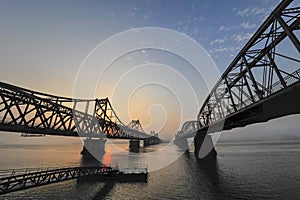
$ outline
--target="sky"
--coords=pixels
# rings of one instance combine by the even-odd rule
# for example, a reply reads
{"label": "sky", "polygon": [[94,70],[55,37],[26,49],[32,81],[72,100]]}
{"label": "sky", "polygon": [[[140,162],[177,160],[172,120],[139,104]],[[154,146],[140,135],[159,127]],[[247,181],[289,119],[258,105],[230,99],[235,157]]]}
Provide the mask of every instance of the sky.
{"label": "sky", "polygon": [[[176,31],[192,39],[203,47],[206,54],[215,66],[218,73],[222,74],[234,58],[267,17],[278,4],[279,0],[185,0],[170,0],[78,1],[56,0],[46,1],[28,0],[24,1],[8,0],[0,0],[0,53],[1,81],[47,93],[70,97],[74,96],[74,86],[87,91],[91,88],[92,93],[77,96],[87,98],[102,98],[109,97],[117,114],[124,123],[128,124],[130,120],[138,118],[147,131],[154,130],[169,136],[174,134],[181,126],[184,121],[195,119],[203,102],[209,91],[206,80],[217,81],[217,76],[198,77],[188,62],[167,52],[152,50],[140,50],[136,52],[130,52],[111,64],[105,76],[92,78],[81,76],[84,72],[82,67],[88,61],[90,53],[102,42],[119,33],[145,27],[154,27]],[[295,116],[269,123],[264,127],[271,127],[264,132],[274,132],[274,126],[280,123],[287,127],[292,126],[292,133],[297,134],[299,117]],[[246,132],[255,132],[260,129],[260,125],[242,129]],[[100,56],[111,56],[110,48]],[[126,40],[119,43],[114,43],[115,47],[125,45]],[[78,85],[77,79],[82,80],[83,85]],[[295,0],[294,4],[299,4],[299,0]]]}

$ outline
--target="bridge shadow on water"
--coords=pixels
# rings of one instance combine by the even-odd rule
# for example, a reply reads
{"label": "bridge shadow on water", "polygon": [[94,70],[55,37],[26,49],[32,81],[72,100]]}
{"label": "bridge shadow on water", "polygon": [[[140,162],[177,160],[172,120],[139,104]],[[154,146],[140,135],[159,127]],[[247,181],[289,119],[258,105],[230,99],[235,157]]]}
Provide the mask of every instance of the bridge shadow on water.
{"label": "bridge shadow on water", "polygon": [[187,175],[190,177],[187,177],[190,182],[191,192],[193,198],[203,197],[203,192],[212,196],[205,198],[214,199],[222,199],[224,196],[224,181],[222,178],[221,171],[219,167],[219,163],[217,158],[207,159],[203,160],[199,159],[195,156],[194,157],[194,152],[189,152],[189,150],[186,150],[183,157],[186,162],[189,166],[188,167],[190,171]]}
{"label": "bridge shadow on water", "polygon": [[[250,183],[247,181],[247,177],[241,176],[238,170],[234,169],[228,169],[225,164],[221,156],[221,158],[217,156],[215,159],[200,159],[194,156],[194,152],[190,152],[187,150],[184,155],[183,158],[186,164],[185,168],[189,170],[186,177],[189,182],[190,191],[192,199],[199,199],[201,196],[201,199],[243,199],[253,197],[253,193],[256,190],[251,190],[245,189],[248,187],[241,187],[241,185],[246,185]],[[250,186],[259,190],[256,186]]]}
{"label": "bridge shadow on water", "polygon": [[[104,182],[98,184],[104,184],[101,188],[100,186],[100,191],[98,191],[92,199],[98,200],[96,199],[102,199],[112,190],[115,185],[115,183],[113,182]],[[89,154],[83,154],[80,161],[80,165],[81,167],[90,166],[99,166],[103,165],[101,162]],[[83,182],[77,180],[77,184],[76,184],[79,189],[80,185],[86,183],[86,182],[87,181]],[[101,158],[103,157],[105,153],[102,153],[104,154],[97,158]],[[96,183],[93,179],[91,182]]]}
{"label": "bridge shadow on water", "polygon": [[115,185],[115,183],[113,182],[106,182],[105,184],[98,193],[94,196],[93,200],[104,199],[107,195],[112,190]]}

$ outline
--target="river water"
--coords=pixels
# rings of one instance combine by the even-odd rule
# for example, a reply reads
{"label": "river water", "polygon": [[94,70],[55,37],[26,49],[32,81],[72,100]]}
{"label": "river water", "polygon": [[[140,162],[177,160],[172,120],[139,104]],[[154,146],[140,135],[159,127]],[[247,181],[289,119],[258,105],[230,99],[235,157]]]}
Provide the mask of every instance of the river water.
{"label": "river water", "polygon": [[[99,183],[79,183],[75,180],[72,180],[20,191],[5,195],[0,196],[0,199],[105,199],[300,199],[300,141],[290,141],[288,142],[224,143],[218,144],[216,148],[218,153],[217,159],[212,162],[206,162],[200,161],[194,157],[192,152],[182,155],[174,162],[168,166],[156,171],[150,172],[149,176],[148,183],[117,183],[113,184]],[[90,164],[90,160],[88,160],[80,154],[82,148],[82,144],[75,143],[73,144],[63,145],[13,144],[0,144],[0,154],[1,158],[0,169],[22,168],[33,167],[56,167],[73,165],[82,166]],[[125,152],[115,154],[109,150],[111,144],[107,144],[106,151],[101,161],[107,164],[114,164],[123,160],[133,159],[138,162],[140,158],[149,150],[154,151],[165,144],[161,144],[144,149],[134,157]],[[129,144],[118,144],[124,148]]]}

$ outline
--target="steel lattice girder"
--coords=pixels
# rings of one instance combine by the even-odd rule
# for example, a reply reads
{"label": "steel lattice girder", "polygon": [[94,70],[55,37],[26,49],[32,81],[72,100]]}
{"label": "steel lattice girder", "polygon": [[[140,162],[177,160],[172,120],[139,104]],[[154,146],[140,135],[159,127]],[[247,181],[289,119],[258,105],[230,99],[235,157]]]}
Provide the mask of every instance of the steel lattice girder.
{"label": "steel lattice girder", "polygon": [[0,85],[0,109],[1,119],[0,124],[1,130],[41,133],[49,132],[49,134],[66,135],[76,135],[76,128],[73,122],[72,109],[61,104],[68,102],[72,102],[72,99],[58,97],[37,92],[14,86],[1,82]]}
{"label": "steel lattice girder", "polygon": [[[101,129],[105,134],[108,138],[118,138],[139,139],[145,139],[151,136],[145,133],[139,122],[139,120],[134,120],[126,126],[121,121],[116,114],[108,98],[105,99],[96,99],[95,110],[95,114],[100,124]],[[133,122],[135,123],[133,127]]]}
{"label": "steel lattice girder", "polygon": [[[94,99],[90,100],[76,99],[56,96],[38,92],[22,88],[5,83],[0,82],[0,130],[6,131],[54,135],[73,136],[102,138],[105,136],[111,138],[129,139],[133,138],[140,139],[151,137],[143,131],[133,129],[132,130],[123,124],[117,116],[108,99]],[[91,102],[95,104],[94,113],[92,114],[88,114],[88,109]],[[85,111],[80,111],[76,108],[81,103],[85,103]]]}
{"label": "steel lattice girder", "polygon": [[[300,58],[299,54],[300,50],[300,45],[298,37],[296,33],[299,29],[300,21],[300,8],[286,8],[292,0],[286,0],[281,2],[266,20],[245,46],[223,74],[206,99],[198,115],[198,121],[201,127],[206,127],[217,122],[222,120],[238,111],[245,109],[250,105],[254,104],[291,85],[300,81]],[[280,52],[280,45],[288,42],[289,45],[285,45],[284,53]],[[297,69],[292,71],[293,66]]]}

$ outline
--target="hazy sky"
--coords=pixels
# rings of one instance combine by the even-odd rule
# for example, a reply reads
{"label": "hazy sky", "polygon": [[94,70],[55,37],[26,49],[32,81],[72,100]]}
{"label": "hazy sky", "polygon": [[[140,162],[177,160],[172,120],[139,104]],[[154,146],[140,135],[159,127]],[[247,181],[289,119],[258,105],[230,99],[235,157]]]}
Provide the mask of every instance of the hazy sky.
{"label": "hazy sky", "polygon": [[[93,48],[106,39],[115,34],[136,28],[147,27],[157,27],[170,29],[183,33],[192,38],[205,49],[217,66],[218,70],[222,73],[245,44],[279,2],[278,0],[211,0],[191,1],[167,0],[107,1],[53,1],[29,1],[0,0],[0,63],[1,69],[0,80],[35,90],[58,95],[72,97],[75,78],[80,66]],[[163,60],[156,51],[148,51],[148,58],[144,58],[145,52],[132,53],[119,59],[110,73],[116,74],[120,73],[118,79],[122,87],[117,88],[113,94],[109,77],[100,83],[105,86],[105,90],[98,91],[90,98],[99,97],[97,98],[109,97],[124,123],[129,123],[130,118],[139,118],[149,130],[157,128],[164,133],[175,133],[181,126],[181,121],[195,119],[203,100],[208,93],[204,83],[197,84],[197,79],[191,81],[192,87],[199,90],[197,103],[191,100],[190,94],[180,95],[186,97],[183,104],[189,103],[180,117],[179,105],[181,101],[176,98],[176,91],[184,91],[185,85],[180,82],[181,78],[193,79],[195,75],[187,63],[165,52]],[[142,74],[150,78],[146,84],[159,74],[166,82],[174,84],[170,90],[159,85],[152,84],[145,90],[134,88],[134,80]],[[298,132],[297,116],[275,122],[288,126],[294,122],[293,132]],[[127,70],[142,65],[137,70],[145,69],[141,72],[136,71],[124,77],[118,68],[123,65]],[[171,76],[170,77],[161,65],[165,65],[181,73]],[[126,94],[135,93],[123,105]],[[248,132],[256,132],[255,126],[251,126]],[[272,123],[267,123],[267,127],[272,127]],[[137,86],[144,87],[140,81]],[[167,122],[165,126],[161,124],[161,121]],[[299,4],[299,0],[296,0],[294,4]],[[153,62],[158,64],[146,65]]]}

